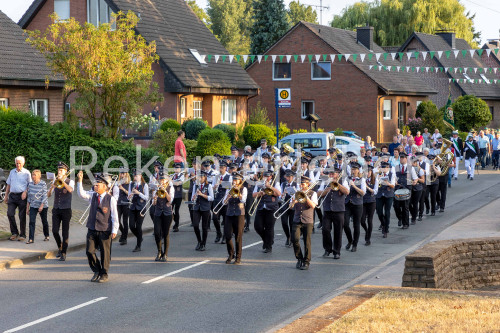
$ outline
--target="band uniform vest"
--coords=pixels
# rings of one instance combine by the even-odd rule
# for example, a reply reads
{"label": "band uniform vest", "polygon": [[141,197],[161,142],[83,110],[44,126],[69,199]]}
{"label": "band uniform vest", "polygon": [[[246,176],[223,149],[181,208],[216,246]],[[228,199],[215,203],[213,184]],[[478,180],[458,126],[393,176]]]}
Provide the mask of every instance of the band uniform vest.
{"label": "band uniform vest", "polygon": [[[54,189],[54,199],[53,208],[56,209],[71,209],[72,193],[71,193],[65,188],[64,187],[60,189],[56,187]],[[64,182],[69,185],[70,181],[70,179],[66,178]]]}
{"label": "band uniform vest", "polygon": [[[261,199],[257,209],[260,210],[264,209],[264,204],[266,208],[266,209],[276,211],[279,207],[278,198],[274,195],[270,195],[264,194]],[[264,189],[263,185],[260,189],[260,191]]]}
{"label": "band uniform vest", "polygon": [[[170,202],[168,202],[166,196],[165,198],[161,198],[157,197],[154,212],[154,216],[168,215],[172,215],[172,207]],[[167,193],[170,193],[170,186],[168,186],[166,190]]]}
{"label": "band uniform vest", "polygon": [[[130,207],[130,210],[142,210],[146,204],[146,200],[142,199],[139,195],[135,194],[133,194],[132,201],[132,203]],[[141,184],[137,187],[135,182],[133,182],[131,188],[131,193],[135,187],[138,191],[142,193],[143,193],[143,188],[144,188],[143,184]]]}
{"label": "band uniform vest", "polygon": [[240,202],[240,198],[232,198],[232,197],[228,199],[227,209],[226,212],[226,216],[236,216],[245,215],[245,207],[244,203]]}
{"label": "band uniform vest", "polygon": [[346,195],[344,194],[339,190],[337,191],[329,190],[329,192],[324,199],[323,207],[324,211],[340,212],[344,212],[345,210],[345,201]]}
{"label": "band uniform vest", "polygon": [[222,181],[229,181],[230,177],[229,173],[225,173],[227,174],[224,176],[218,176],[220,182],[216,192],[214,200],[214,204],[215,204],[221,201],[224,197],[226,193],[227,189],[223,188],[222,185]]}
{"label": "band uniform vest", "polygon": [[98,200],[99,194],[95,192],[92,196],[90,210],[87,222],[87,228],[91,230],[100,231],[111,231],[112,226],[111,217],[110,201],[112,196],[107,193],[98,205]]}
{"label": "band uniform vest", "polygon": [[[364,196],[363,197],[363,203],[372,203],[376,201],[376,196],[372,194],[372,192],[368,190],[367,190]],[[367,177],[366,183],[366,187],[368,188],[374,189],[375,184],[373,184],[369,183],[369,179]]]}
{"label": "band uniform vest", "polygon": [[408,171],[409,173],[407,166],[405,166],[404,174],[402,171],[402,167],[403,166],[400,165],[396,166],[396,174],[398,186],[397,184],[396,189],[401,189],[403,188],[410,189],[411,191],[412,187],[411,185],[408,185]]}
{"label": "band uniform vest", "polygon": [[[379,186],[378,192],[376,197],[378,198],[385,197],[394,197],[394,188],[392,188],[386,185],[381,185],[383,186]],[[392,171],[390,171],[387,175],[388,179],[389,183],[392,177]]]}
{"label": "band uniform vest", "polygon": [[[128,205],[129,203],[129,201],[126,192],[120,189],[119,191],[119,195],[117,205]],[[129,183],[125,184],[122,184],[123,189],[124,188],[127,188],[129,184]]]}
{"label": "band uniform vest", "polygon": [[[295,209],[293,221],[295,223],[299,223],[310,224],[314,223],[314,209],[310,207],[308,203],[307,202],[301,203],[297,202],[294,207]],[[309,199],[311,196],[311,194],[308,194]]]}
{"label": "band uniform vest", "polygon": [[[350,202],[351,204],[356,205],[362,205],[363,203],[363,196],[358,193],[354,188],[353,186],[350,186],[350,191],[346,198],[345,202],[346,204]],[[353,179],[351,178],[349,178],[349,181]],[[361,180],[361,179],[362,178],[358,179]]]}
{"label": "band uniform vest", "polygon": [[[174,197],[175,199],[180,198],[182,198],[182,185],[174,185]],[[175,173],[172,177],[172,181],[179,181],[181,177],[179,174]]]}
{"label": "band uniform vest", "polygon": [[[195,203],[193,207],[193,210],[206,211],[210,211],[211,207],[211,203],[205,198],[198,195],[196,199]],[[194,188],[195,194],[199,188],[203,195],[208,195],[208,192],[209,184],[203,184],[199,186],[195,186],[195,190]]]}

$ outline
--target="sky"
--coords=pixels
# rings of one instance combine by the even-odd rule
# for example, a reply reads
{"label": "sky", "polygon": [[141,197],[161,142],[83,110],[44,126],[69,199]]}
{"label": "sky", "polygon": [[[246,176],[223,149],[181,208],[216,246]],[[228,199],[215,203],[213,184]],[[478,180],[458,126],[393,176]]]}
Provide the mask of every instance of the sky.
{"label": "sky", "polygon": [[[496,39],[500,38],[500,0],[461,0],[462,4],[473,13],[477,13],[474,23],[477,31],[481,31],[482,44],[489,39]],[[335,14],[340,14],[343,8],[360,0],[301,0],[300,2],[309,5],[314,5],[319,6],[321,1],[323,6],[330,8],[323,10],[323,16],[322,23],[326,25],[330,22]],[[13,20],[17,22],[34,0],[0,0],[0,10],[7,14]],[[203,8],[207,7],[207,0],[196,0],[199,6]],[[287,5],[291,0],[285,0]],[[318,14],[319,17],[319,8],[317,8]]]}

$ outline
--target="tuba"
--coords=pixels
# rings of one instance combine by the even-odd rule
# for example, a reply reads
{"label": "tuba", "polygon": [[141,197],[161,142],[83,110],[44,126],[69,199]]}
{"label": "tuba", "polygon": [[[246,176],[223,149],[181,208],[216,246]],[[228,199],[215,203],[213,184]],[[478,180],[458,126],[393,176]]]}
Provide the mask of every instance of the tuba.
{"label": "tuba", "polygon": [[285,153],[290,154],[295,152],[295,149],[293,148],[288,144],[283,144],[282,147]]}

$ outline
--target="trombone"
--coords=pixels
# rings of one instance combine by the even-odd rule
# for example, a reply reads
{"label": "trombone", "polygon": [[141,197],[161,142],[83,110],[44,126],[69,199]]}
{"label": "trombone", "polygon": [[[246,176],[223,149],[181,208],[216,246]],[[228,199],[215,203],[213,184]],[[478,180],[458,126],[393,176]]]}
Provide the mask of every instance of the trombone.
{"label": "trombone", "polygon": [[[251,206],[249,209],[249,215],[252,216],[256,213],[257,208],[259,205],[262,198],[262,196],[259,196],[255,201],[254,199]],[[273,195],[274,191],[272,189],[265,187],[259,191],[265,193],[265,195]],[[279,172],[276,172],[270,184],[271,187],[273,187],[277,177],[278,173]]]}
{"label": "trombone", "polygon": [[156,204],[156,202],[155,202],[157,198],[165,198],[167,194],[166,188],[167,188],[170,182],[170,177],[166,177],[164,182],[161,182],[157,185],[159,185],[152,198],[150,198],[142,210],[141,209],[140,216],[142,217],[146,216],[146,215],[152,206]]}
{"label": "trombone", "polygon": [[216,216],[224,206],[228,203],[230,197],[231,198],[236,198],[240,197],[241,189],[246,180],[244,180],[238,185],[232,186],[228,194],[226,199],[224,200],[219,201],[212,211]]}
{"label": "trombone", "polygon": [[[83,225],[88,218],[88,216],[90,212],[91,203],[90,202],[86,209],[83,213],[78,221],[79,224]],[[107,190],[107,194],[111,195],[113,190],[114,185],[115,185],[119,175],[111,175],[112,179],[112,183],[110,186],[108,192]]]}
{"label": "trombone", "polygon": [[342,171],[338,177],[333,179],[329,184],[323,191],[320,197],[320,199],[323,198],[319,204],[318,207],[321,208],[326,198],[326,197],[330,191],[338,191],[339,189],[340,180],[341,180],[344,174],[344,170],[342,170]]}
{"label": "trombone", "polygon": [[[278,219],[283,215],[290,209],[292,208],[292,204],[291,203],[292,199],[298,202],[299,203],[305,203],[307,198],[307,196],[312,189],[319,183],[319,180],[316,180],[308,186],[308,188],[304,191],[298,191],[287,200],[273,215],[276,219]],[[279,215],[276,214],[280,211],[281,207],[286,207],[285,211],[284,209]]]}

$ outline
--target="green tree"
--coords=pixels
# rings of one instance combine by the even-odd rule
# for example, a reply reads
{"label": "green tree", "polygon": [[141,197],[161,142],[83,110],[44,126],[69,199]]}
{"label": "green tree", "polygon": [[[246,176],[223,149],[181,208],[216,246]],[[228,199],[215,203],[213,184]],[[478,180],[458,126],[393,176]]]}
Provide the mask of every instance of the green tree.
{"label": "green tree", "polygon": [[43,34],[39,31],[28,31],[28,42],[36,47],[45,57],[53,72],[64,76],[66,93],[73,92],[77,93],[75,109],[83,114],[83,118],[90,126],[92,137],[97,134],[98,129],[102,128],[105,136],[113,138],[118,137],[118,129],[129,125],[132,118],[137,116],[142,106],[163,100],[153,79],[152,64],[158,61],[155,42],[147,43],[143,37],[135,33],[135,28],[139,20],[130,10],[127,14],[121,12],[113,16],[113,22],[109,24],[102,24],[97,27],[89,23],[81,24],[73,18],[60,23],[55,14],[51,16],[52,23]]}
{"label": "green tree", "polygon": [[251,42],[251,54],[262,54],[287,32],[289,28],[286,11],[283,0],[254,0],[252,4],[253,8],[253,23],[250,36]]}
{"label": "green tree", "polygon": [[[421,108],[422,114],[421,113],[422,125],[423,128],[428,128],[431,133],[437,128],[440,133],[444,133],[445,129],[445,125],[443,119],[443,112],[439,110],[433,102],[429,101],[425,101],[420,104],[420,106],[425,103],[425,105]],[[405,133],[404,131],[401,133]]]}
{"label": "green tree", "polygon": [[473,47],[477,47],[476,41],[477,37],[473,25],[473,16],[465,12],[465,7],[457,0],[375,0],[371,2],[358,2],[343,9],[341,15],[335,15],[330,25],[339,28],[352,30],[360,26],[370,25],[374,27],[375,32],[375,43],[384,46],[401,45],[414,31],[433,34],[438,30],[454,30],[459,38],[463,38]]}
{"label": "green tree", "polygon": [[209,16],[206,11],[202,8],[198,6],[195,0],[188,0],[187,3],[199,19],[206,25],[208,29],[212,31],[212,23]]}
{"label": "green tree", "polygon": [[261,124],[267,126],[273,126],[273,123],[269,120],[267,108],[262,106],[260,100],[255,107],[250,110],[250,113],[248,119],[248,123],[251,124]]}
{"label": "green tree", "polygon": [[485,126],[493,119],[489,107],[485,101],[475,96],[469,95],[458,97],[452,105],[455,119],[455,126],[462,131],[467,131]]}
{"label": "green tree", "polygon": [[240,0],[209,0],[208,5],[207,12],[212,23],[213,32],[225,48],[232,54],[248,54],[250,49],[250,29],[252,25],[252,6],[250,1]]}
{"label": "green tree", "polygon": [[318,22],[317,12],[309,5],[300,4],[299,0],[290,2],[288,12],[287,10],[287,15],[290,26],[293,26],[300,21],[315,23],[317,24]]}

